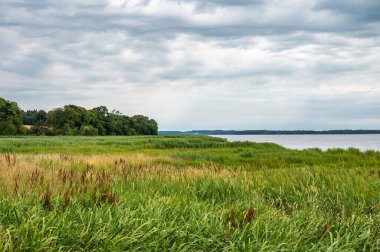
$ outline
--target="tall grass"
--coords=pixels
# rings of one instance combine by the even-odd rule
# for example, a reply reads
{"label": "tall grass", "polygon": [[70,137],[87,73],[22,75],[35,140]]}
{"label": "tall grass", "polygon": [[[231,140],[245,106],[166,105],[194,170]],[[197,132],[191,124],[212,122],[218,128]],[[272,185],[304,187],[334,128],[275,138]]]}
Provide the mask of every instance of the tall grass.
{"label": "tall grass", "polygon": [[239,143],[228,143],[221,139],[189,136],[173,137],[114,137],[0,138],[0,147],[3,151],[0,156],[0,251],[123,251],[128,250],[151,251],[287,251],[380,251],[380,152],[362,152],[355,150],[330,150],[325,152],[315,149],[300,151],[289,150],[273,144]]}

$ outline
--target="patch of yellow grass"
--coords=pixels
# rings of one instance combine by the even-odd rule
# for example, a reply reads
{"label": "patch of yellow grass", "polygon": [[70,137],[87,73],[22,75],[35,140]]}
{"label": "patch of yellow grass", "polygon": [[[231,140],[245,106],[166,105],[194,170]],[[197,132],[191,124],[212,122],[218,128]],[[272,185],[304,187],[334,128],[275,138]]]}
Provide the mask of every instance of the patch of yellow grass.
{"label": "patch of yellow grass", "polygon": [[[62,194],[68,191],[75,192],[87,191],[89,187],[95,187],[102,183],[120,182],[130,179],[138,181],[139,180],[152,179],[158,178],[163,181],[182,180],[189,180],[203,177],[208,178],[228,180],[232,180],[236,178],[236,172],[226,169],[218,169],[213,166],[177,168],[173,166],[153,162],[158,159],[170,161],[172,157],[160,156],[151,156],[140,153],[123,155],[98,155],[80,156],[56,154],[10,154],[16,161],[10,165],[3,154],[0,158],[0,195],[7,195],[20,196],[34,194],[40,194],[46,191],[53,194]],[[243,172],[239,172],[240,178],[245,176]]]}

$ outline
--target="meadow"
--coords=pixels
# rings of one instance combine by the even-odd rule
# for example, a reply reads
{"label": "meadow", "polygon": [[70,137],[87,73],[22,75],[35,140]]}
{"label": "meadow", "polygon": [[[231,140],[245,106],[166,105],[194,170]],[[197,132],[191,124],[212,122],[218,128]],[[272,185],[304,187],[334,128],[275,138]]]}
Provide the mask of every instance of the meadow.
{"label": "meadow", "polygon": [[336,149],[322,151],[318,149],[292,150],[271,143],[228,142],[224,139],[201,136],[171,136],[111,137],[0,137],[0,251],[380,251],[380,152]]}

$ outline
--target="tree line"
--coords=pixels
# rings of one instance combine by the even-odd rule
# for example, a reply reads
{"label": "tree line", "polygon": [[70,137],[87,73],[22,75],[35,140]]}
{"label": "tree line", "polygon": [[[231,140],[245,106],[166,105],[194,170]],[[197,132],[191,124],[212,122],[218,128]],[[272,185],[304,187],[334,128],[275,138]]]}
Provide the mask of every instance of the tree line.
{"label": "tree line", "polygon": [[89,110],[83,107],[72,105],[66,105],[61,108],[57,108],[47,112],[43,110],[31,110],[23,111],[16,102],[10,101],[0,98],[0,135],[24,135],[28,134],[37,135],[84,135],[88,136],[105,135],[158,135],[158,126],[156,121],[143,115],[128,116],[124,115],[118,111],[114,110],[110,112],[105,106],[97,107]]}

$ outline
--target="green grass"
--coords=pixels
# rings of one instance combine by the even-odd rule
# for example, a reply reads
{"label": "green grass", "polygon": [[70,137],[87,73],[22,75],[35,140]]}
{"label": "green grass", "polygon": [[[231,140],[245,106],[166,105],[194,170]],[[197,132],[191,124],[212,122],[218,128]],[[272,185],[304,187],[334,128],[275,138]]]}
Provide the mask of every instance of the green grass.
{"label": "green grass", "polygon": [[355,149],[344,150],[338,149],[323,151],[316,149],[300,151],[286,149],[275,144],[239,142],[229,143],[223,139],[199,136],[158,136],[152,137],[0,137],[0,251],[211,251],[380,251],[380,153],[373,151],[361,152]]}

